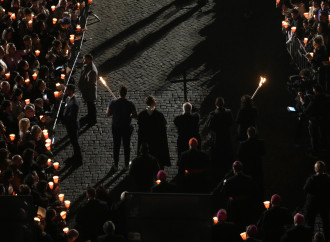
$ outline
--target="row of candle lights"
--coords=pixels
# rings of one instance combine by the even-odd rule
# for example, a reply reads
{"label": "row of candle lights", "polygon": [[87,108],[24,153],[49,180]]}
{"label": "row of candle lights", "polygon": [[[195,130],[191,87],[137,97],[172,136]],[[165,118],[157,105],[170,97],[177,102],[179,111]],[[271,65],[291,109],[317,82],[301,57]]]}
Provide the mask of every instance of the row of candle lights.
{"label": "row of candle lights", "polygon": [[[266,209],[268,210],[270,206],[270,201],[264,201],[263,203]],[[245,232],[241,232],[243,233],[240,233],[241,238],[244,240],[248,239],[247,238],[247,233]],[[213,221],[215,225],[216,224],[219,222],[218,217],[214,216],[216,217],[213,217]]]}

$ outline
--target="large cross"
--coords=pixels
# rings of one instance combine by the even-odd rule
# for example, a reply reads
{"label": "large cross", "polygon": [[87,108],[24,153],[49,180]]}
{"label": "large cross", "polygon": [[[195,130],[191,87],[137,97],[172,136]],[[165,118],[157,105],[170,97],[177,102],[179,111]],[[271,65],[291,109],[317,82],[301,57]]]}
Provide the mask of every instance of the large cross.
{"label": "large cross", "polygon": [[187,79],[186,76],[186,72],[183,72],[182,77],[183,75],[183,79],[171,80],[172,83],[179,83],[183,82],[184,86],[184,101],[188,101],[187,94],[187,82],[197,81],[198,80],[197,78],[191,79]]}

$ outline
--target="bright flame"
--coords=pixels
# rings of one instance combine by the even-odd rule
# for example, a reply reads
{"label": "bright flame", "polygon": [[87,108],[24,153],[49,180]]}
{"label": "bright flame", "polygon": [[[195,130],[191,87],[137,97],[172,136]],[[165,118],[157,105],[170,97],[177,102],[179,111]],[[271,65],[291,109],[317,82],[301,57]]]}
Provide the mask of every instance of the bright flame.
{"label": "bright flame", "polygon": [[106,81],[102,78],[104,77],[100,77],[100,81],[101,81],[103,85],[107,86]]}
{"label": "bright flame", "polygon": [[266,78],[262,77],[260,77],[259,87],[260,87],[266,82]]}

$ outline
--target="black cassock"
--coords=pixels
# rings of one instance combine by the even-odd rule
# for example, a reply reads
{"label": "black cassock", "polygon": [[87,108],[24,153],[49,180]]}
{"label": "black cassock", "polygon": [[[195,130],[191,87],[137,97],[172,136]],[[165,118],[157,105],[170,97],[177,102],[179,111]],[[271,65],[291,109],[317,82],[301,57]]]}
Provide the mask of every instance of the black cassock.
{"label": "black cassock", "polygon": [[139,125],[138,134],[138,150],[142,143],[147,143],[149,147],[149,153],[158,159],[161,165],[166,166],[171,166],[167,137],[167,129],[166,127],[167,123],[163,114],[155,109],[150,116],[146,109],[138,114],[138,127]]}

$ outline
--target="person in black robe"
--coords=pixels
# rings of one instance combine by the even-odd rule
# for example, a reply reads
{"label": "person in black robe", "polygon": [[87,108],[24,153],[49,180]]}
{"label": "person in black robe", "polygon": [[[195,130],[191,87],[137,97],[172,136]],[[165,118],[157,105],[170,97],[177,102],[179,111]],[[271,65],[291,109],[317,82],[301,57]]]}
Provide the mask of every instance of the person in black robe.
{"label": "person in black robe", "polygon": [[155,156],[160,163],[162,169],[164,165],[165,166],[171,166],[167,137],[167,133],[166,126],[167,122],[163,114],[155,109],[156,101],[154,97],[148,96],[146,99],[147,108],[138,114],[138,148],[143,143],[147,143],[149,147],[149,151],[151,155]]}
{"label": "person in black robe", "polygon": [[177,148],[178,153],[178,157],[180,157],[181,153],[189,149],[188,143],[190,138],[195,138],[198,140],[199,144],[199,149],[201,146],[201,138],[199,132],[199,115],[196,113],[192,113],[192,105],[188,102],[187,102],[183,104],[183,113],[180,115],[175,117],[174,122],[176,126],[178,131]]}
{"label": "person in black robe", "polygon": [[326,171],[326,164],[322,161],[317,161],[314,166],[315,175],[314,174],[308,178],[304,187],[304,191],[307,193],[305,207],[305,211],[306,221],[308,225],[312,228],[314,228],[315,221],[317,214],[320,214],[321,219],[322,219],[324,235],[325,235],[326,241],[329,241],[329,219],[330,205],[329,207],[330,199],[330,178]]}
{"label": "person in black robe", "polygon": [[258,222],[258,227],[260,231],[262,239],[266,242],[278,242],[285,232],[287,227],[289,227],[293,223],[291,215],[289,211],[286,207],[281,206],[281,197],[275,193],[271,198],[271,207],[264,212],[262,216]]}
{"label": "person in black robe", "polygon": [[97,238],[97,242],[122,242],[126,241],[124,237],[120,235],[115,235],[115,224],[111,221],[106,221],[103,226],[103,230],[105,234],[100,236]]}
{"label": "person in black robe", "polygon": [[103,228],[102,230],[103,225],[106,220],[106,216],[108,212],[108,208],[106,203],[100,200],[96,199],[96,189],[89,187],[86,192],[86,196],[88,200],[86,204],[80,208],[76,217],[76,225],[78,230],[80,234],[79,238],[80,237],[82,241],[90,240],[92,241],[96,241],[97,237],[103,234]]}
{"label": "person in black robe", "polygon": [[241,97],[241,107],[237,115],[236,122],[238,125],[238,139],[239,141],[243,141],[247,139],[247,131],[248,127],[257,125],[256,124],[257,112],[257,110],[253,105],[252,101],[251,96],[247,95],[245,95]]}
{"label": "person in black robe", "polygon": [[157,159],[151,155],[149,153],[148,144],[144,143],[143,142],[140,148],[140,153],[132,162],[129,171],[129,177],[131,178],[134,191],[143,192],[149,192],[155,181],[157,173],[159,169],[159,165]]}
{"label": "person in black robe", "polygon": [[242,162],[244,166],[245,173],[250,175],[255,181],[258,186],[258,191],[261,198],[263,197],[263,182],[262,157],[265,153],[264,141],[257,138],[256,135],[256,129],[253,127],[249,127],[247,130],[248,139],[240,143],[238,150],[238,160]]}

